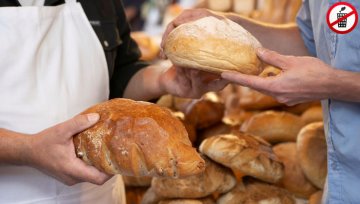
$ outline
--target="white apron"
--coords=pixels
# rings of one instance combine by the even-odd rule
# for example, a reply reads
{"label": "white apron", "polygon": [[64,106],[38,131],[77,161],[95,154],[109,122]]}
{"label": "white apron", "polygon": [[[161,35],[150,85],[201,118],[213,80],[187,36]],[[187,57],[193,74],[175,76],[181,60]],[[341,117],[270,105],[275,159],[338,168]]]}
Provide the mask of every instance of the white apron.
{"label": "white apron", "polygon": [[[80,4],[73,0],[67,0],[64,5],[53,7],[0,7],[0,127],[23,133],[36,133],[44,129],[69,119],[94,104],[108,99],[109,91],[109,83],[107,67],[104,51]],[[101,186],[84,183],[69,187],[33,168],[21,166],[0,166],[0,203],[28,203],[65,204],[71,203],[102,204],[115,203],[112,193],[115,177]]]}

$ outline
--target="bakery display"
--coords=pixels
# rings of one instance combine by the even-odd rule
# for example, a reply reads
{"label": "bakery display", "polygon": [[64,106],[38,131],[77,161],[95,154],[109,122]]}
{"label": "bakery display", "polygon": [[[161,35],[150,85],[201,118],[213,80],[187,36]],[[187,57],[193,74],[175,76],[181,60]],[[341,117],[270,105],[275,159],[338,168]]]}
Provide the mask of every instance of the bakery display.
{"label": "bakery display", "polygon": [[174,64],[181,67],[194,68],[215,73],[220,73],[226,71],[237,71],[245,74],[258,75],[262,70],[261,63],[256,54],[256,49],[262,45],[247,31],[239,25],[227,19],[220,19],[213,17],[205,17],[195,21],[183,24],[174,29],[165,40],[164,53],[172,62]]}
{"label": "bakery display", "polygon": [[204,161],[192,146],[184,126],[168,109],[146,102],[138,102],[127,99],[115,99],[95,105],[81,114],[92,113],[100,113],[100,119],[94,126],[74,136],[74,143],[77,156],[90,165],[94,166],[100,170],[109,174],[120,174],[128,176],[146,176],[169,177],[175,178],[199,174],[204,171],[205,166]]}
{"label": "bakery display", "polygon": [[200,152],[204,154],[213,160],[225,166],[242,172],[246,175],[252,176],[261,180],[272,183],[276,183],[283,177],[284,171],[284,167],[273,152],[269,144],[261,139],[244,133],[233,134],[218,135],[206,139],[202,142],[199,148]]}
{"label": "bakery display", "polygon": [[154,178],[151,185],[156,195],[165,198],[200,198],[208,196],[214,193],[225,193],[231,190],[236,184],[236,179],[231,170],[213,162],[209,159],[205,159],[206,163],[206,167],[204,173],[197,175],[181,179],[159,178]]}
{"label": "bakery display", "polygon": [[293,114],[287,112],[271,111],[266,111],[256,114],[242,124],[240,130],[260,137],[271,143],[286,142],[296,141],[297,135],[304,124],[300,117]]}
{"label": "bakery display", "polygon": [[269,184],[251,179],[249,179],[239,183],[232,191],[222,196],[217,200],[217,204],[261,204],[265,203],[274,204],[295,204],[296,202],[293,196],[289,192],[285,190]]}
{"label": "bakery display", "polygon": [[323,122],[318,122],[309,124],[303,128],[301,130],[297,138],[297,144],[298,158],[302,169],[308,179],[316,186],[321,189],[323,189],[325,182],[327,174],[327,151],[325,135]]}
{"label": "bakery display", "polygon": [[273,150],[277,157],[281,160],[285,167],[284,172],[284,177],[280,180],[279,185],[283,187],[293,194],[298,197],[307,199],[314,193],[318,190],[306,177],[303,172],[298,159],[296,144],[295,142],[290,142],[288,143],[284,143],[278,144],[273,147]]}

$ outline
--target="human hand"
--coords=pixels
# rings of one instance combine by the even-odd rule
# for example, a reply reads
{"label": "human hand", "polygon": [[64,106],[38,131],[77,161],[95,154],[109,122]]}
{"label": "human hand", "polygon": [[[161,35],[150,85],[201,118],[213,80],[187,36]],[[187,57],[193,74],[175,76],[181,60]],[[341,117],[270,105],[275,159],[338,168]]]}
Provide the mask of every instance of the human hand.
{"label": "human hand", "polygon": [[194,69],[177,67],[173,66],[166,71],[160,75],[159,79],[160,87],[167,93],[175,95],[180,97],[193,98],[199,98],[205,93],[211,91],[218,91],[224,88],[229,82],[223,79],[218,75],[213,74],[206,72]]}
{"label": "human hand", "polygon": [[86,164],[76,156],[73,141],[73,135],[90,127],[96,123],[99,118],[99,114],[88,114],[86,115],[79,115],[67,121],[47,129],[30,137],[31,147],[29,158],[30,158],[29,164],[34,167],[68,185],[73,185],[82,182],[88,182],[99,185],[105,183],[111,176],[101,172],[94,167]]}
{"label": "human hand", "polygon": [[305,57],[285,56],[263,48],[259,48],[258,51],[258,55],[261,60],[271,65],[273,65],[282,69],[282,71],[279,75],[265,78],[257,76],[252,76],[234,72],[224,72],[222,75],[223,78],[240,85],[249,87],[268,95],[272,96],[280,102],[289,105],[294,105],[300,103],[316,100],[326,99],[331,96],[331,86],[335,70],[331,67],[315,57]]}
{"label": "human hand", "polygon": [[206,9],[200,8],[202,9],[190,9],[183,11],[180,15],[167,25],[167,27],[163,35],[161,45],[161,51],[160,55],[162,58],[166,58],[166,57],[162,51],[164,47],[165,40],[171,31],[182,24],[200,19],[204,17],[211,16],[221,19],[225,18],[226,17],[222,16],[219,14]]}

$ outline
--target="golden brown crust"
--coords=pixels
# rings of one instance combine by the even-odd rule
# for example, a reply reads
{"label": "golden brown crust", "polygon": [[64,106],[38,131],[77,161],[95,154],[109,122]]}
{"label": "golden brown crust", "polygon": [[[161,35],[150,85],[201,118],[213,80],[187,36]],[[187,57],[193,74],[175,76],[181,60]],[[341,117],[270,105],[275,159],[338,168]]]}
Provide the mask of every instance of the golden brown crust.
{"label": "golden brown crust", "polygon": [[200,198],[208,196],[214,193],[225,193],[231,190],[236,184],[236,179],[232,171],[213,162],[209,159],[205,158],[206,164],[206,168],[203,174],[196,175],[181,179],[159,178],[154,178],[151,185],[155,193],[161,197],[168,198]]}
{"label": "golden brown crust", "polygon": [[248,110],[262,110],[282,106],[282,104],[280,103],[274,98],[270,96],[266,95],[254,90],[247,87],[238,86],[238,92],[240,93],[239,97],[238,106],[243,109]]}
{"label": "golden brown crust", "polygon": [[182,177],[197,174],[204,170],[204,161],[191,145],[184,127],[180,121],[172,115],[169,110],[146,102],[138,102],[127,99],[115,99],[93,106],[83,113],[100,113],[100,120],[92,127],[80,133],[74,137],[74,142],[77,155],[81,156],[84,161],[109,174],[120,174],[130,176],[148,176],[171,177]]}
{"label": "golden brown crust", "polygon": [[286,112],[266,111],[257,114],[253,116],[248,120],[243,123],[240,129],[241,131],[245,132],[261,137],[267,141],[271,143],[286,142],[296,141],[297,134],[304,125],[300,117]]}
{"label": "golden brown crust", "polygon": [[277,156],[283,163],[285,167],[285,171],[284,176],[279,183],[283,187],[293,193],[295,196],[307,199],[311,196],[310,195],[317,191],[317,189],[306,177],[303,172],[298,160],[296,144],[295,142],[291,142],[287,143],[282,143],[277,145],[272,148],[274,152]]}
{"label": "golden brown crust", "polygon": [[307,178],[316,186],[321,189],[323,189],[325,183],[327,172],[327,149],[325,136],[323,122],[317,122],[309,124],[303,128],[301,130],[298,136],[297,141],[297,149],[298,151],[300,164]]}
{"label": "golden brown crust", "polygon": [[229,20],[225,19],[221,20],[213,17],[205,17],[192,22],[183,24],[176,28],[170,33],[165,41],[164,54],[176,65],[182,67],[199,69],[205,71],[216,73],[220,73],[224,71],[237,71],[245,74],[258,75],[262,70],[260,61],[257,57],[255,49],[261,46],[259,42],[249,33],[239,25]]}
{"label": "golden brown crust", "polygon": [[222,196],[218,199],[217,204],[237,204],[241,203],[248,204],[273,203],[280,204],[295,204],[295,200],[290,193],[285,190],[278,187],[254,180],[244,181],[243,183],[239,183],[232,191]]}
{"label": "golden brown crust", "polygon": [[315,106],[311,107],[304,112],[302,113],[301,118],[305,124],[309,124],[315,122],[319,122],[323,121],[322,108],[321,106]]}
{"label": "golden brown crust", "polygon": [[311,195],[311,196],[309,200],[309,204],[321,204],[323,193],[323,191],[319,191],[315,193]]}
{"label": "golden brown crust", "polygon": [[244,133],[237,133],[237,135],[232,135],[232,134],[213,136],[203,141],[199,148],[201,152],[213,160],[230,168],[241,171],[245,174],[267,182],[276,183],[283,177],[283,166],[273,152],[269,144],[261,139]]}
{"label": "golden brown crust", "polygon": [[139,48],[141,52],[141,60],[150,61],[155,59],[158,55],[160,51],[160,46],[156,44],[154,40],[149,36],[143,32],[133,32],[132,31],[131,36],[135,41],[138,45]]}

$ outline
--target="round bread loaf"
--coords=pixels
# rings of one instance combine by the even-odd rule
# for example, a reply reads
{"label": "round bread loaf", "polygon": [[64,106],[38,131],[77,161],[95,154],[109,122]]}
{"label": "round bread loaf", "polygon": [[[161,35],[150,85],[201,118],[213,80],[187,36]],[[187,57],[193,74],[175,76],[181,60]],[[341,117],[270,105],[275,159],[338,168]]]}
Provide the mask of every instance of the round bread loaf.
{"label": "round bread loaf", "polygon": [[181,179],[161,178],[154,178],[151,185],[156,195],[165,198],[200,198],[208,196],[214,193],[225,193],[231,190],[236,184],[236,178],[231,170],[216,163],[211,161],[210,159],[205,158],[206,164],[206,168],[203,174],[196,175]]}
{"label": "round bread loaf", "polygon": [[327,146],[325,136],[323,122],[317,122],[309,124],[303,128],[301,130],[297,138],[297,148],[299,157],[300,164],[307,178],[316,186],[321,189],[323,189],[325,182],[327,174]]}
{"label": "round bread loaf", "polygon": [[120,174],[128,176],[147,176],[170,177],[176,178],[189,176],[203,172],[205,168],[204,161],[192,146],[184,126],[168,109],[146,102],[138,102],[127,99],[114,99],[94,106],[82,113],[99,113],[100,117],[99,121],[93,126],[86,130],[74,136],[74,144],[77,155],[84,160],[87,164],[95,166],[98,169],[109,174]]}
{"label": "round bread loaf", "polygon": [[319,122],[323,121],[322,108],[321,106],[314,106],[312,107],[311,107],[304,112],[303,113],[301,116],[301,118],[305,124],[309,124],[315,122]]}
{"label": "round bread loaf", "polygon": [[199,148],[201,152],[213,160],[230,168],[236,170],[243,172],[244,175],[248,175],[270,183],[276,183],[283,177],[284,167],[273,152],[269,144],[261,139],[247,134],[238,132],[236,135],[232,134],[220,135],[215,136],[205,139],[201,144]]}
{"label": "round bread loaf", "polygon": [[279,184],[291,192],[296,196],[302,198],[308,199],[312,193],[316,193],[317,189],[306,177],[303,172],[298,160],[297,155],[297,150],[295,142],[291,142],[287,143],[282,143],[277,145],[273,147],[273,151],[277,156],[283,163],[285,167],[284,177],[280,180]]}
{"label": "round bread loaf", "polygon": [[284,112],[269,111],[265,111],[257,114],[253,116],[248,120],[243,123],[240,129],[241,131],[249,133],[260,137],[271,143],[286,142],[296,141],[296,137],[300,130],[304,125],[300,117],[290,113]]}
{"label": "round bread loaf", "polygon": [[292,195],[284,189],[258,181],[252,179],[248,181],[246,180],[243,182],[238,184],[233,190],[228,193],[223,195],[217,200],[217,204],[295,204],[296,202]]}
{"label": "round bread loaf", "polygon": [[227,19],[220,19],[213,17],[205,17],[195,21],[183,24],[174,29],[165,40],[164,53],[172,62],[174,64],[181,67],[193,68],[215,73],[220,73],[226,71],[237,71],[245,74],[258,75],[262,70],[261,63],[256,54],[256,48],[261,47],[261,44],[247,31],[239,25]]}

